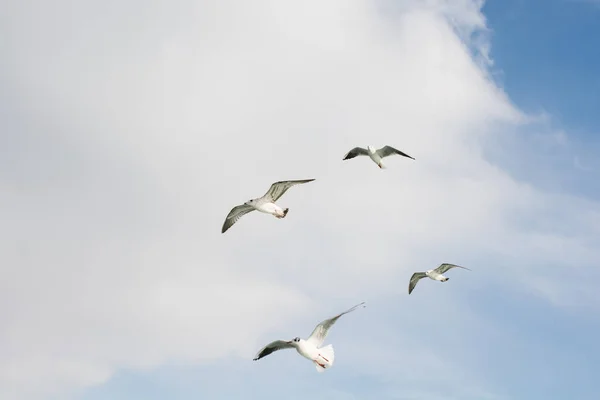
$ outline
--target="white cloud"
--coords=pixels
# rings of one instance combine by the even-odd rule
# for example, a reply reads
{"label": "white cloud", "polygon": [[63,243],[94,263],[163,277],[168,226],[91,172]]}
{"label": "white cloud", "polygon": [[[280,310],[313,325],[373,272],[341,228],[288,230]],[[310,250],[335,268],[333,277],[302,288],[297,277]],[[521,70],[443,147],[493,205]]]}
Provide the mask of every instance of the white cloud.
{"label": "white cloud", "polygon": [[[1,174],[2,268],[0,323],[0,398],[40,397],[102,382],[121,367],[146,368],[174,359],[201,362],[233,354],[249,357],[264,340],[314,319],[380,293],[397,292],[410,272],[448,260],[471,265],[485,283],[489,274],[517,280],[522,290],[534,290],[559,305],[586,273],[578,268],[596,259],[598,204],[542,191],[518,181],[484,159],[482,151],[497,132],[529,121],[489,79],[488,71],[471,57],[469,46],[489,61],[489,44],[480,1],[375,3],[364,1],[181,1],[175,2],[110,2],[13,4],[2,37],[8,37],[8,63],[1,72],[2,100],[11,111],[1,138],[3,157],[13,161]],[[291,189],[280,202],[291,209],[285,221],[251,213],[222,236],[219,227],[231,206],[263,193],[274,180],[315,177],[315,182]],[[340,161],[349,147],[391,144],[413,155],[417,160],[392,159],[384,172],[364,160]],[[493,269],[481,261],[492,255],[506,268]],[[541,271],[549,273],[532,284],[530,278]],[[581,300],[598,299],[590,290]]]}

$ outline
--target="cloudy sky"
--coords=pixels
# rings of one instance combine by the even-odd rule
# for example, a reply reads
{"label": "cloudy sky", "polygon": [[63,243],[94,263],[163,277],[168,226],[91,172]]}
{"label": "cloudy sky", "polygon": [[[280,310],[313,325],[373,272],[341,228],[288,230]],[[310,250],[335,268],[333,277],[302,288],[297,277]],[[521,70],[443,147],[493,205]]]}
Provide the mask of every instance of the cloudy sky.
{"label": "cloudy sky", "polygon": [[[314,399],[340,400],[443,399],[598,399],[600,296],[596,284],[600,278],[600,115],[600,54],[594,49],[600,33],[600,3],[580,0],[499,1],[463,0],[194,0],[14,1],[0,1],[0,396],[3,400]],[[336,349],[335,367],[322,374],[291,350],[253,362],[254,353],[271,340],[309,335],[316,323],[364,300],[368,306],[340,319],[327,337]],[[316,178],[315,182],[290,189],[278,203],[291,209],[284,221],[257,213],[248,214],[224,235],[219,230],[231,207],[263,194],[274,180]],[[367,159],[341,160],[349,148],[389,144],[417,158],[389,158],[383,171]],[[436,267],[444,261],[471,267],[472,271],[450,270],[448,283],[422,281],[410,296],[406,292],[411,273]]]}

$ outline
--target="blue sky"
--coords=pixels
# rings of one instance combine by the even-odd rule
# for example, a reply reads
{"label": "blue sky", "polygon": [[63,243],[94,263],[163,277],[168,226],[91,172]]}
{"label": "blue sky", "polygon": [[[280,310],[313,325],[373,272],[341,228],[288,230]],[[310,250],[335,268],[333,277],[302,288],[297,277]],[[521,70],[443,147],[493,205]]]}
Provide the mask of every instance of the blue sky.
{"label": "blue sky", "polygon": [[[600,188],[594,174],[598,166],[595,155],[599,145],[598,136],[600,117],[595,111],[599,100],[600,80],[594,70],[600,62],[600,55],[594,49],[598,28],[597,24],[600,7],[592,1],[578,1],[550,0],[546,2],[509,0],[505,2],[487,1],[483,8],[492,36],[492,51],[495,64],[492,69],[494,76],[516,105],[523,110],[532,113],[544,113],[550,120],[548,129],[564,134],[564,145],[538,154],[523,154],[516,159],[504,160],[506,168],[516,168],[521,179],[535,181],[537,185],[567,187],[570,191],[594,197]],[[555,166],[557,170],[567,171],[557,173],[549,183],[538,172],[547,168],[548,164]],[[540,160],[540,165],[524,167],[525,158]],[[520,136],[526,140],[532,133],[528,128]],[[576,173],[571,173],[574,164],[584,167]],[[534,146],[540,143],[531,138]]]}
{"label": "blue sky", "polygon": [[[231,399],[490,399],[598,399],[600,394],[594,379],[599,360],[600,298],[596,288],[600,273],[599,91],[600,6],[591,1],[389,1],[237,1],[55,2],[39,2],[0,5],[0,43],[7,56],[0,68],[0,160],[1,242],[0,325],[0,398],[12,400]],[[309,335],[315,324],[363,300],[368,306],[339,319],[327,338],[336,348],[335,366],[322,374],[292,351],[275,353],[255,363],[251,358],[269,341]],[[251,213],[221,236],[222,220],[232,206],[262,192],[275,180],[313,178],[317,181],[288,191],[279,203],[291,209],[285,221]],[[369,144],[391,144],[417,159],[390,159],[384,172],[365,160],[340,161],[348,149]],[[406,292],[411,273],[436,267],[443,261],[467,266],[473,271],[451,270],[446,284],[422,280],[410,297]],[[470,55],[488,53],[493,63],[486,65]]]}
{"label": "blue sky", "polygon": [[[568,132],[568,152],[563,148],[540,157],[543,164],[535,169],[544,170],[547,163],[552,163],[560,169],[571,168],[574,151],[580,163],[595,170],[598,166],[595,155],[599,145],[600,117],[596,110],[599,100],[600,80],[595,71],[600,62],[600,54],[594,50],[599,28],[597,24],[600,10],[598,3],[593,1],[563,0],[533,1],[509,0],[505,1],[487,1],[483,8],[492,36],[492,51],[495,64],[492,70],[496,79],[519,108],[532,113],[546,113],[550,119],[553,129]],[[594,176],[594,171],[581,171],[577,174],[569,174],[560,180],[560,185],[589,196],[594,196],[600,188]],[[530,179],[537,179],[537,184],[544,181],[533,171]],[[521,177],[528,175],[520,168]],[[507,164],[520,162],[513,160]]]}
{"label": "blue sky", "polygon": [[600,117],[595,111],[599,98],[600,79],[595,72],[595,68],[600,62],[600,54],[594,50],[599,27],[597,23],[599,7],[591,2],[562,0],[534,1],[511,0],[507,1],[487,1],[482,9],[488,20],[488,26],[493,32],[493,57],[504,88],[516,104],[522,109],[532,112],[543,110],[551,114],[557,122],[569,129],[570,135],[591,134],[598,131]]}

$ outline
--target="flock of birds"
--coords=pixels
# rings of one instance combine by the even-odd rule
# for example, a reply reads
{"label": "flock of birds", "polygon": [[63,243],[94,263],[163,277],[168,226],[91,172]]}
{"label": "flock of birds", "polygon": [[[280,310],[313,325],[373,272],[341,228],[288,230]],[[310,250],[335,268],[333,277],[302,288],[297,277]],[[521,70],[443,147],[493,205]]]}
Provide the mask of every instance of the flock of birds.
{"label": "flock of birds", "polygon": [[[313,362],[318,372],[322,372],[333,365],[334,359],[334,350],[332,344],[321,347],[330,329],[340,317],[355,310],[361,306],[365,307],[365,303],[363,302],[331,318],[324,320],[315,327],[308,339],[302,339],[298,337],[288,341],[282,340],[273,341],[261,349],[255,357],[255,361],[279,350],[295,348],[299,354]],[[243,216],[255,210],[272,215],[279,219],[285,218],[290,208],[283,208],[275,203],[287,190],[293,186],[314,181],[315,179],[281,181],[273,183],[265,194],[261,197],[250,200],[233,208],[228,214],[222,227],[222,234],[229,229]],[[367,148],[355,147],[344,156],[343,161],[360,156],[368,156],[381,169],[386,168],[382,162],[383,158],[393,155],[399,155],[415,160],[411,156],[390,146],[385,146],[379,149],[368,145]],[[447,263],[443,263],[436,268],[423,272],[414,272],[409,281],[408,294],[410,295],[420,280],[426,277],[439,282],[445,282],[450,279],[443,274],[453,268],[470,269],[458,265]]]}

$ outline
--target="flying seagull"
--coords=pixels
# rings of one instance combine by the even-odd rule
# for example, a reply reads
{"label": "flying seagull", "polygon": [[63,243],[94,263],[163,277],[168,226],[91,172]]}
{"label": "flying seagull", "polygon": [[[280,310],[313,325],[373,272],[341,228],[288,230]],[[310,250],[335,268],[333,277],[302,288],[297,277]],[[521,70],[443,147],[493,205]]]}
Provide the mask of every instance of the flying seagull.
{"label": "flying seagull", "polygon": [[396,154],[413,159],[414,161],[414,158],[390,146],[386,145],[380,149],[376,149],[372,146],[367,146],[367,149],[356,147],[348,152],[344,157],[343,160],[346,160],[354,158],[358,156],[368,156],[382,169],[386,168],[382,161],[383,158],[391,155]]}
{"label": "flying seagull", "polygon": [[443,263],[438,267],[434,269],[423,272],[416,272],[411,276],[409,284],[408,293],[410,294],[414,289],[419,280],[423,278],[428,277],[433,280],[444,282],[450,279],[442,274],[455,267],[470,270],[469,268],[447,263]]}
{"label": "flying seagull", "polygon": [[320,348],[327,335],[329,330],[341,316],[353,311],[362,305],[364,307],[365,302],[363,302],[329,319],[325,320],[316,326],[308,339],[305,340],[297,337],[289,341],[277,340],[267,345],[261,349],[253,360],[256,361],[278,350],[295,348],[298,353],[309,360],[313,361],[318,372],[322,372],[333,365],[334,361],[334,350],[331,344]]}
{"label": "flying seagull", "polygon": [[248,213],[255,210],[272,215],[280,219],[284,218],[288,214],[289,208],[283,209],[274,203],[293,185],[308,183],[316,179],[307,179],[305,180],[301,180],[281,181],[273,183],[267,192],[262,197],[250,200],[231,209],[222,227],[222,233],[224,233],[243,216]]}

